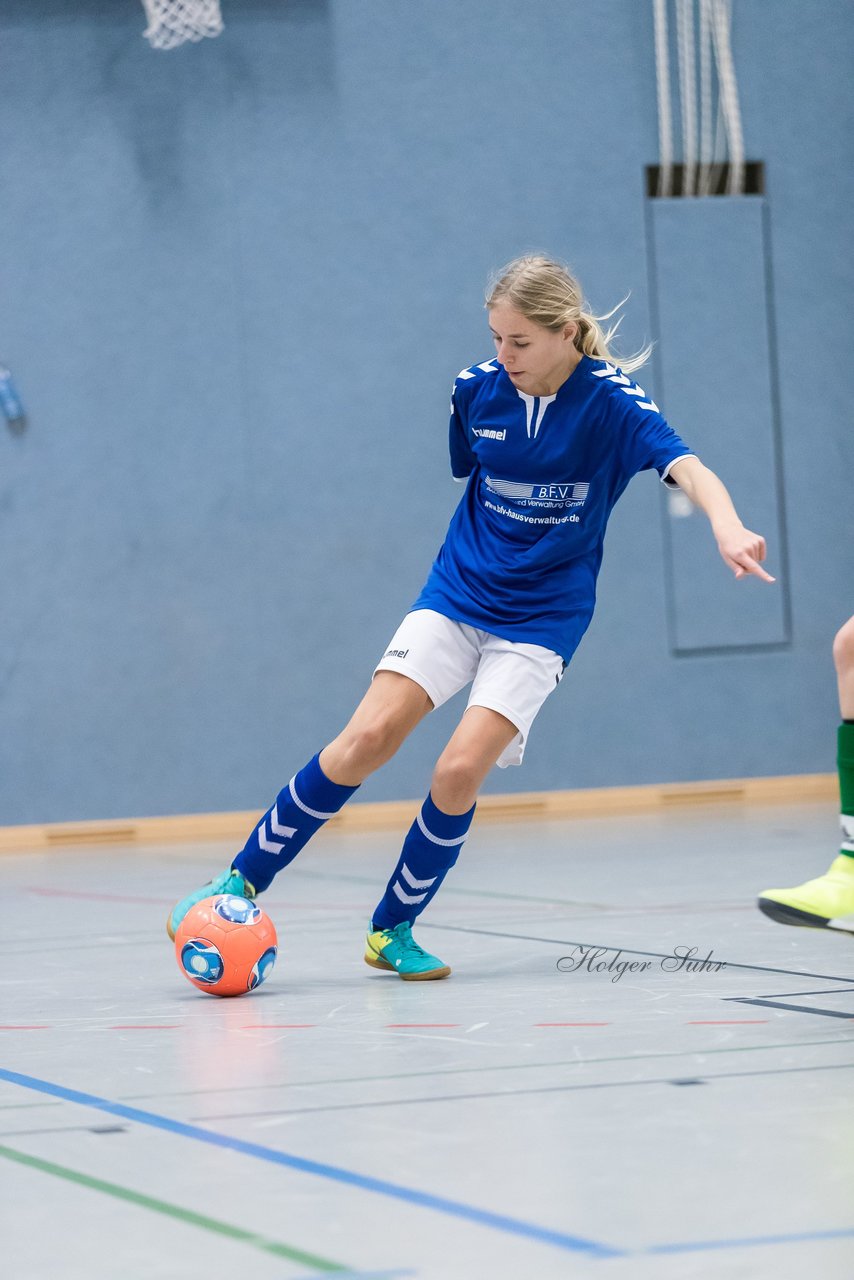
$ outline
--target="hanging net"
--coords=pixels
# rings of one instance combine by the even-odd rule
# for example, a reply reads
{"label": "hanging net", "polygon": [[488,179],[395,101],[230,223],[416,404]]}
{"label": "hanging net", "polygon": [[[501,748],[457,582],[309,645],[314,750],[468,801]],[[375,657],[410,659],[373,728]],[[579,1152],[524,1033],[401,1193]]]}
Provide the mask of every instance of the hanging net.
{"label": "hanging net", "polygon": [[[669,55],[668,11],[671,0],[653,0],[658,101],[660,164],[657,196],[705,196],[715,193],[725,172],[727,195],[743,194],[746,164],[739,97],[731,44],[733,0],[698,0],[699,38],[695,29],[695,0],[672,0],[675,11],[680,115],[682,122],[682,191],[676,192]],[[696,58],[699,45],[699,112],[697,106]],[[717,91],[717,119],[714,123],[715,78]],[[697,145],[698,117],[700,126],[699,152]]]}
{"label": "hanging net", "polygon": [[149,25],[143,34],[149,41],[153,48],[165,50],[175,48],[188,41],[198,41],[205,37],[219,36],[223,29],[219,0],[142,0]]}

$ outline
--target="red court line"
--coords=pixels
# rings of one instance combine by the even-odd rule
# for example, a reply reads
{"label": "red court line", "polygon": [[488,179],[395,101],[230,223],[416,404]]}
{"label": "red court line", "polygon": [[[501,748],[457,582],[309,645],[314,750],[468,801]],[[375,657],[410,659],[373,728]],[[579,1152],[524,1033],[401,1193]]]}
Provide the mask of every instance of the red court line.
{"label": "red court line", "polygon": [[40,896],[57,897],[92,900],[100,900],[113,902],[138,903],[152,903],[161,904],[168,903],[170,899],[159,897],[148,897],[133,895],[124,895],[67,890],[47,887],[27,887],[24,891]]}
{"label": "red court line", "polygon": [[[174,898],[133,895],[125,895],[36,886],[25,886],[23,891],[40,896],[67,898],[120,903],[133,903],[167,905],[174,902]],[[269,901],[264,904],[268,912],[291,911],[321,911],[334,912],[350,910],[364,912],[364,902],[293,902]],[[445,910],[451,912],[491,911],[496,909],[489,904],[446,904]]]}
{"label": "red court line", "polygon": [[[174,898],[160,897],[151,897],[140,895],[125,895],[87,891],[76,891],[67,889],[31,886],[24,888],[26,892],[41,896],[129,903],[154,903],[162,905],[174,902]],[[321,910],[363,910],[364,903],[313,903],[288,903],[277,902],[268,904],[276,911],[283,910],[295,911],[304,909]]]}
{"label": "red court line", "polygon": [[[689,1020],[683,1025],[763,1025],[769,1023],[770,1019],[735,1019],[731,1020]],[[175,1030],[182,1029],[183,1024],[116,1024],[107,1028],[113,1030]],[[399,1023],[397,1024],[385,1024],[386,1029],[449,1029],[458,1028],[462,1024],[438,1023]],[[610,1022],[585,1022],[544,1022],[530,1025],[538,1028],[589,1027],[603,1027],[614,1025]],[[297,1029],[314,1029],[319,1024],[245,1024],[239,1030]],[[54,1024],[0,1024],[0,1031],[10,1031],[54,1029]]]}

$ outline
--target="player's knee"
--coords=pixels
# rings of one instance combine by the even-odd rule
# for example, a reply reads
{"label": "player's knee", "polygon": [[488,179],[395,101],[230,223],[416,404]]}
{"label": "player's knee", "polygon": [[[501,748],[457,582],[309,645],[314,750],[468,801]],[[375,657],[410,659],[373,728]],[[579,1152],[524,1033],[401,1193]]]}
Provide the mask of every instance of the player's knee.
{"label": "player's knee", "polygon": [[399,726],[392,715],[380,714],[367,722],[351,728],[345,731],[341,745],[344,757],[348,766],[366,775],[378,769],[394,755],[401,743],[401,735]]}
{"label": "player's knee", "polygon": [[469,796],[476,795],[482,780],[482,768],[479,760],[465,751],[454,750],[443,753],[435,767],[431,784],[432,793],[458,800],[466,800]]}
{"label": "player's knee", "polygon": [[854,670],[854,616],[836,633],[833,644],[833,658],[837,672],[841,674]]}

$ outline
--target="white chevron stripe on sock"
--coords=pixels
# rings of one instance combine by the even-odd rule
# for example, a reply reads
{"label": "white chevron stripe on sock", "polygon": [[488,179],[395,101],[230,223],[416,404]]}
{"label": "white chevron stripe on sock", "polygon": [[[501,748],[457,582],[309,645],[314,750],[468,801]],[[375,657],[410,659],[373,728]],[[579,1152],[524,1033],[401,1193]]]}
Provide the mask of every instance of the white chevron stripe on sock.
{"label": "white chevron stripe on sock", "polygon": [[297,828],[279,825],[277,806],[274,805],[270,813],[270,824],[272,833],[278,836],[288,838],[293,836],[296,832]]}
{"label": "white chevron stripe on sock", "polygon": [[427,889],[436,882],[437,877],[425,880],[418,880],[413,877],[406,864],[402,864],[401,875],[411,889]]}
{"label": "white chevron stripe on sock", "polygon": [[426,893],[415,896],[411,896],[405,893],[400,887],[397,881],[393,884],[393,892],[401,902],[407,905],[413,905],[421,902],[427,897]]}
{"label": "white chevron stripe on sock", "polygon": [[266,831],[265,822],[262,821],[257,830],[259,847],[265,851],[272,854],[281,854],[284,847],[284,843],[278,843],[267,838]]}

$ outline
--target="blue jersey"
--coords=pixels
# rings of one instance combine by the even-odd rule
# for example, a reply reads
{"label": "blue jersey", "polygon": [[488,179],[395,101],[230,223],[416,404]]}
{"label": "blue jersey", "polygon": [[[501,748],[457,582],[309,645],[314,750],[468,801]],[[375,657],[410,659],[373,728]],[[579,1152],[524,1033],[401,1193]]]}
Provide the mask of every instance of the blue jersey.
{"label": "blue jersey", "polygon": [[464,370],[455,381],[451,408],[450,449],[453,477],[468,482],[426,583],[412,608],[433,610],[506,639],[545,646],[569,661],[592,617],[607,520],[616,502],[635,473],[654,467],[667,485],[669,469],[678,458],[693,455],[640,387],[611,363],[585,356],[555,395],[537,397],[520,392],[495,359]]}

